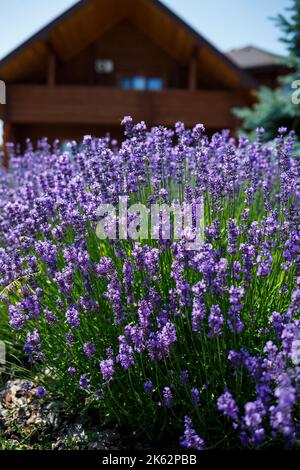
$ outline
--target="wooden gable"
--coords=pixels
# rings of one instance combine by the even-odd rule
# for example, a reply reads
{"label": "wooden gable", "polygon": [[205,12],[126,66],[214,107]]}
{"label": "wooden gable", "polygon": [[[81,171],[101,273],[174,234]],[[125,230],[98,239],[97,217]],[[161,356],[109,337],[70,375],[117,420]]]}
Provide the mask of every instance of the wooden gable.
{"label": "wooden gable", "polygon": [[89,51],[93,44],[97,44],[101,48],[100,37],[104,38],[119,25],[127,21],[169,57],[183,68],[189,64],[190,57],[194,56],[198,75],[204,84],[211,84],[222,89],[245,89],[255,86],[254,81],[244,72],[216,49],[201,36],[188,26],[157,0],[82,0],[10,54],[0,62],[0,78],[9,83],[37,83],[42,79],[47,69],[50,55],[54,54],[62,70],[63,64],[67,64],[79,57],[83,51]]}

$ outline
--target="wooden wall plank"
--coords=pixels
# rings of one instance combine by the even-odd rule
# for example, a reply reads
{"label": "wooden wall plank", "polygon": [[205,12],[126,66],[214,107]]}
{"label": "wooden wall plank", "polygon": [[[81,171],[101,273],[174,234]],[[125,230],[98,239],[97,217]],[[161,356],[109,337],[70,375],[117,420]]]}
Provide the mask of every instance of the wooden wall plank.
{"label": "wooden wall plank", "polygon": [[10,104],[9,102],[10,119],[12,123],[65,123],[118,124],[125,114],[132,115],[135,120],[142,120],[147,118],[147,108],[151,109],[152,123],[170,125],[179,119],[183,120],[187,126],[191,126],[198,122],[202,122],[208,127],[214,128],[231,127],[233,123],[231,112],[232,107],[241,104],[241,98],[233,93],[226,91],[208,91],[166,90],[159,92],[140,92],[109,87],[59,86],[54,87],[11,85],[9,89]]}

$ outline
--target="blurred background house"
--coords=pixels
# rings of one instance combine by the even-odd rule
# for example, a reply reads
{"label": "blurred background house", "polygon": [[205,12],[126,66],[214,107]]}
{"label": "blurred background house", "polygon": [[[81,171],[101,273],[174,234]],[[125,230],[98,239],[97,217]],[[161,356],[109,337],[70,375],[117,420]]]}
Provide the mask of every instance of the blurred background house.
{"label": "blurred background house", "polygon": [[[264,140],[276,137],[278,127],[285,126],[300,135],[300,107],[295,105],[291,98],[295,88],[294,81],[299,79],[300,65],[300,3],[296,0],[252,0],[251,5],[245,2],[240,9],[240,0],[212,0],[211,4],[202,0],[88,0],[82,0],[74,5],[75,0],[54,0],[42,2],[38,0],[11,0],[1,9],[0,26],[1,41],[0,46],[0,84],[5,82],[6,105],[0,104],[0,151],[3,140],[23,143],[28,136],[34,141],[47,135],[50,141],[58,138],[63,141],[72,139],[81,140],[83,134],[103,135],[108,132],[117,138],[122,136],[121,120],[124,115],[132,115],[135,121],[145,120],[149,126],[157,124],[172,125],[178,120],[184,121],[187,127],[203,121],[209,134],[222,128],[230,128],[234,135],[240,130],[250,138],[255,137],[256,128],[265,127]],[[26,41],[28,31],[35,31],[36,24],[45,24],[50,17],[54,18],[63,8],[71,7]],[[219,49],[197,32],[198,27],[219,44]],[[251,44],[253,39],[265,47],[248,46],[240,48],[235,47],[242,42]],[[287,14],[279,13],[288,7]]]}
{"label": "blurred background house", "polygon": [[82,0],[0,61],[0,78],[7,83],[7,106],[0,108],[1,117],[4,121],[4,141],[14,140],[22,143],[28,135],[34,140],[47,135],[49,139],[79,139],[86,133],[101,135],[108,131],[117,138],[121,131],[120,122],[123,116],[129,114],[136,120],[145,120],[150,125],[156,124],[171,125],[178,120],[184,121],[187,127],[203,121],[210,132],[223,128],[235,129],[237,121],[231,113],[232,107],[252,104],[251,90],[258,86],[253,76],[228,56],[220,52],[202,36],[157,0]]}

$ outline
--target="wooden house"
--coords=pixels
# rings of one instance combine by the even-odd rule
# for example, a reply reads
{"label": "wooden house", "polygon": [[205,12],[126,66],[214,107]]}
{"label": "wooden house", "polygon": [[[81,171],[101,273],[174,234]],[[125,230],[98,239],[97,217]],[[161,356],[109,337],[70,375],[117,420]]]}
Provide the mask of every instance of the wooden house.
{"label": "wooden house", "polygon": [[231,112],[232,107],[251,103],[251,89],[257,85],[254,79],[157,0],[82,0],[0,61],[0,79],[5,82],[7,91],[6,104],[0,106],[0,117],[4,122],[4,141],[14,141],[23,142],[26,137],[35,139],[46,136],[50,139],[79,139],[85,134],[103,135],[107,130],[118,137],[120,131],[120,121],[124,115],[130,115],[136,120],[144,120],[150,125],[156,124],[173,125],[176,120],[183,120],[188,127],[202,121],[210,132],[226,127],[234,129],[236,122]]}

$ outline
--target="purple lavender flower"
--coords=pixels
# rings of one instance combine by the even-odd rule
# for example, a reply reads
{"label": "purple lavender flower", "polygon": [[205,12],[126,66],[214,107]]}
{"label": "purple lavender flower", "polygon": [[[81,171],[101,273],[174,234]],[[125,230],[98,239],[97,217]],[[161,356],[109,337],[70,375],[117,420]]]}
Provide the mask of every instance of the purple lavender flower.
{"label": "purple lavender flower", "polygon": [[22,330],[24,327],[26,318],[23,311],[19,308],[15,307],[17,306],[10,305],[9,308],[9,323],[11,327],[15,330]]}
{"label": "purple lavender flower", "polygon": [[126,258],[124,262],[123,269],[122,269],[125,288],[126,298],[126,302],[129,306],[133,300],[132,290],[133,282],[133,266],[130,259]]}
{"label": "purple lavender flower", "polygon": [[44,315],[47,322],[50,325],[57,323],[58,321],[57,315],[53,312],[52,313],[49,309],[45,309]]}
{"label": "purple lavender flower", "polygon": [[134,360],[133,351],[132,347],[128,344],[125,336],[121,335],[119,337],[119,353],[116,358],[116,360],[124,369],[128,369],[133,366],[135,361]]}
{"label": "purple lavender flower", "polygon": [[143,300],[139,302],[138,313],[139,323],[142,329],[146,332],[149,330],[151,318],[152,311],[151,306],[149,302],[145,300]]}
{"label": "purple lavender flower", "polygon": [[292,358],[293,349],[293,345],[295,341],[299,341],[300,339],[300,320],[294,320],[286,325],[283,330],[281,335],[281,339],[283,351],[284,354],[289,357]]}
{"label": "purple lavender flower", "polygon": [[173,395],[171,390],[170,387],[166,386],[163,390],[163,402],[165,407],[167,408],[171,408],[172,405]]}
{"label": "purple lavender flower", "polygon": [[239,411],[237,405],[230,392],[227,391],[217,399],[217,409],[223,413],[224,415],[229,417],[234,420],[238,420],[238,413]]}
{"label": "purple lavender flower", "polygon": [[185,384],[184,385],[189,383],[189,375],[188,371],[184,370],[185,371],[181,371],[180,376],[180,380],[181,384]]}
{"label": "purple lavender flower", "polygon": [[67,346],[72,347],[74,343],[74,336],[72,331],[69,331],[66,335],[66,342]]}
{"label": "purple lavender flower", "polygon": [[205,317],[206,311],[204,293],[206,291],[206,287],[204,282],[200,281],[194,286],[193,286],[192,290],[194,294],[192,314],[192,325],[193,331],[197,332],[201,332],[202,323]]}
{"label": "purple lavender flower", "polygon": [[80,323],[79,312],[77,308],[75,307],[70,307],[67,309],[66,316],[68,322],[73,328],[78,329],[80,328]]}
{"label": "purple lavender flower", "polygon": [[25,382],[24,381],[22,388],[23,386],[23,390],[25,394],[29,393],[29,392],[32,388],[33,385],[32,382],[27,382],[29,381]]}
{"label": "purple lavender flower", "polygon": [[151,380],[147,380],[144,384],[144,389],[147,394],[151,394],[153,390],[153,384]]}
{"label": "purple lavender flower", "polygon": [[84,374],[82,376],[81,374],[79,381],[80,389],[83,390],[87,390],[89,389],[91,385],[90,386],[90,381],[88,377]]}
{"label": "purple lavender flower", "polygon": [[266,277],[270,275],[272,266],[273,259],[270,250],[264,249],[262,254],[258,254],[256,261],[258,265],[257,272],[257,276],[262,277]]}
{"label": "purple lavender flower", "polygon": [[244,326],[243,322],[241,320],[239,312],[242,310],[242,305],[241,300],[244,296],[245,291],[243,287],[230,286],[229,291],[229,301],[231,305],[228,311],[229,318],[228,320],[228,324],[230,328],[233,332],[239,333],[243,330]]}
{"label": "purple lavender flower", "polygon": [[134,125],[133,126],[133,121],[131,116],[125,116],[122,121],[121,123],[125,126],[125,135],[130,136],[132,132]]}
{"label": "purple lavender flower", "polygon": [[126,325],[125,328],[125,332],[128,339],[130,343],[134,344],[134,350],[139,353],[141,353],[145,348],[145,331],[140,327],[130,325]]}
{"label": "purple lavender flower", "polygon": [[[10,160],[9,171],[0,171],[0,286],[2,309],[8,312],[9,326],[25,339],[24,351],[30,363],[39,359],[53,368],[58,384],[64,377],[55,370],[65,363],[68,383],[74,378],[82,390],[90,390],[89,399],[103,399],[103,390],[119,394],[118,401],[123,403],[121,382],[124,375],[137,384],[152,367],[156,382],[147,381],[141,385],[149,400],[154,387],[162,389],[162,405],[172,421],[170,407],[177,402],[179,413],[185,393],[190,394],[190,406],[197,414],[201,392],[193,384],[215,367],[215,355],[206,351],[216,343],[224,360],[220,377],[229,372],[233,395],[239,398],[239,408],[228,389],[218,398],[211,382],[203,397],[209,409],[212,400],[216,400],[216,411],[233,420],[232,426],[240,435],[242,444],[259,447],[273,438],[288,445],[295,443],[299,433],[297,400],[300,392],[298,347],[300,339],[300,263],[300,173],[299,158],[294,156],[295,135],[281,128],[273,145],[263,143],[263,129],[258,129],[256,142],[250,142],[245,136],[234,140],[227,129],[208,137],[201,123],[189,130],[179,121],[172,130],[156,126],[148,131],[144,121],[135,124],[129,115],[124,120],[126,139],[119,143],[107,136],[100,138],[85,136],[82,143],[71,142],[63,152],[57,140],[52,145],[42,138],[35,148],[29,140],[22,155],[18,145],[8,145]],[[120,194],[129,201],[153,204],[169,204],[183,216],[191,217],[191,227],[180,226],[180,238],[173,234],[166,240],[161,208],[154,229],[156,240],[130,243],[124,240],[96,240],[97,210],[102,203],[117,207]],[[198,250],[189,249],[189,243],[197,233],[196,205],[204,203],[210,223],[205,229],[205,238]],[[182,444],[189,448],[204,448],[203,440],[196,434],[190,418],[186,417]],[[112,344],[99,364],[99,375],[93,370],[95,354],[103,350],[106,344]],[[88,359],[85,375],[77,369],[82,352]],[[137,222],[138,214],[128,214],[127,229]],[[74,387],[70,399],[75,400],[79,391]],[[99,407],[107,408],[106,397]],[[171,384],[163,389],[166,377]],[[128,395],[125,402],[136,399]],[[227,347],[234,343],[234,350]]]}
{"label": "purple lavender flower", "polygon": [[184,434],[180,439],[180,445],[188,449],[201,450],[205,449],[205,445],[203,440],[196,432],[193,427],[192,420],[187,416],[185,416],[184,421]]}
{"label": "purple lavender flower", "polygon": [[270,321],[271,325],[275,331],[278,338],[280,338],[283,330],[284,328],[285,319],[283,315],[281,313],[277,312],[273,312],[270,317]]}
{"label": "purple lavender flower", "polygon": [[252,443],[256,446],[262,446],[265,436],[265,431],[262,425],[263,419],[266,413],[263,403],[259,400],[255,401],[246,403],[245,408],[244,423],[244,427],[250,435],[247,441]]}
{"label": "purple lavender flower", "polygon": [[275,390],[275,395],[277,399],[277,405],[272,405],[269,410],[270,412],[270,419],[271,425],[275,431],[281,433],[289,444],[293,444],[296,438],[295,429],[292,412],[294,406],[296,402],[296,391],[291,382],[291,380],[287,373],[283,373],[279,378],[279,382],[277,387]]}
{"label": "purple lavender flower", "polygon": [[124,318],[124,313],[122,303],[122,287],[118,279],[118,278],[117,274],[115,274],[111,276],[111,281],[108,285],[107,296],[111,304],[114,314],[115,325],[116,324],[121,324]]}
{"label": "purple lavender flower", "polygon": [[191,397],[193,405],[194,406],[199,406],[200,402],[200,393],[198,388],[194,387],[191,390]]}
{"label": "purple lavender flower", "polygon": [[83,349],[85,354],[89,359],[94,356],[94,355],[96,352],[96,348],[94,344],[90,342],[86,342],[85,344],[84,342]]}
{"label": "purple lavender flower", "polygon": [[221,327],[224,322],[224,319],[221,313],[221,308],[217,305],[213,305],[211,308],[210,314],[208,318],[208,323],[211,330],[210,334],[216,336],[218,336],[222,334]]}
{"label": "purple lavender flower", "polygon": [[114,371],[114,362],[112,358],[107,358],[109,359],[102,360],[99,365],[100,371],[103,377],[104,381],[108,384],[113,379]]}
{"label": "purple lavender flower", "polygon": [[166,324],[161,330],[158,334],[157,337],[159,348],[162,354],[167,356],[170,354],[171,346],[176,342],[177,338],[175,325],[171,322],[167,322]]}
{"label": "purple lavender flower", "polygon": [[68,372],[71,376],[75,375],[76,371],[76,368],[74,367],[70,367],[68,368]]}
{"label": "purple lavender flower", "polygon": [[196,141],[199,141],[204,134],[205,132],[205,128],[203,124],[198,124],[193,128],[192,132],[193,136]]}
{"label": "purple lavender flower", "polygon": [[38,386],[37,388],[36,386],[35,392],[36,396],[38,399],[42,399],[46,396],[48,392],[47,391],[44,387],[40,386]]}
{"label": "purple lavender flower", "polygon": [[[299,276],[297,283],[298,284],[296,288],[293,292],[291,298],[291,302],[287,313],[287,317],[290,319],[291,319],[296,315],[300,308],[300,278]],[[299,251],[300,253],[300,248]]]}
{"label": "purple lavender flower", "polygon": [[33,329],[35,330],[31,333],[28,333],[26,338],[26,342],[24,346],[24,351],[27,356],[32,360],[35,359],[39,360],[44,358],[44,355],[41,349],[40,338],[39,333],[37,329]]}
{"label": "purple lavender flower", "polygon": [[96,398],[94,399],[101,400],[104,398],[104,391],[102,389],[98,389],[98,391],[97,389],[93,396]]}
{"label": "purple lavender flower", "polygon": [[238,238],[240,234],[239,228],[237,226],[235,221],[231,219],[229,219],[227,226],[228,246],[228,252],[231,256],[237,253],[237,247],[238,249],[237,242]]}

